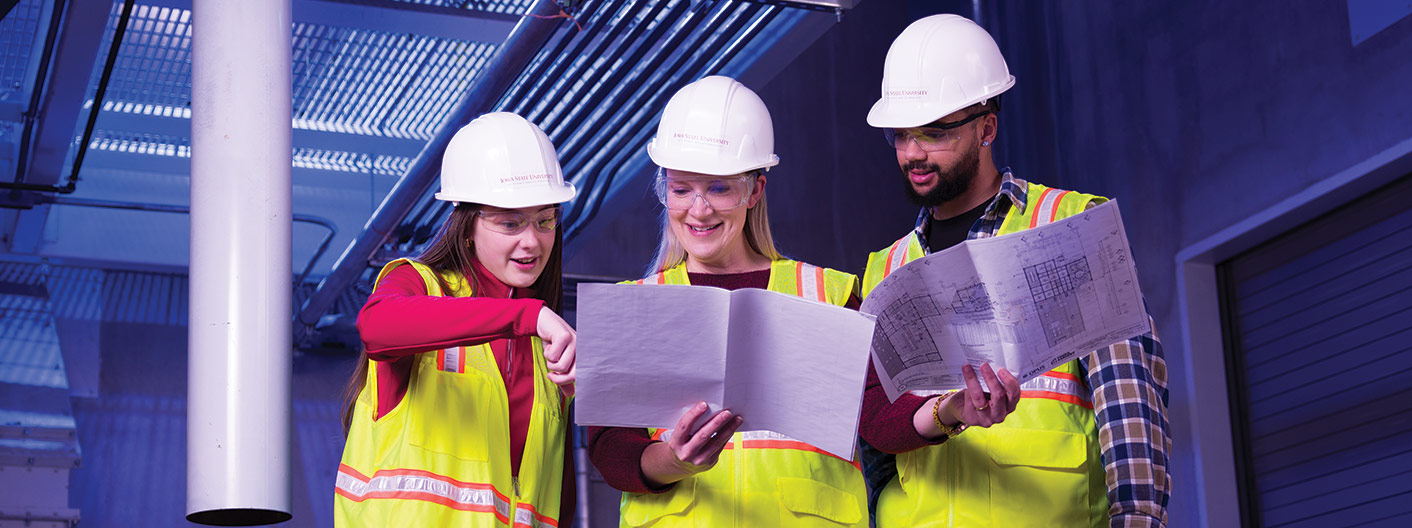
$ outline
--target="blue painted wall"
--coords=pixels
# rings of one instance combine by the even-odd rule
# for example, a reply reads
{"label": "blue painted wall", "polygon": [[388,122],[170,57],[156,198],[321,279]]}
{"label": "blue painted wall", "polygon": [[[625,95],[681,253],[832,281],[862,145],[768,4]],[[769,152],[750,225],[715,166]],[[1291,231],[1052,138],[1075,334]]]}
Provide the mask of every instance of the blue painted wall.
{"label": "blue painted wall", "polygon": [[1018,80],[1016,104],[1009,107],[1001,138],[1017,171],[1059,185],[1116,197],[1122,204],[1147,297],[1158,321],[1170,370],[1171,410],[1174,438],[1172,525],[1197,526],[1191,425],[1193,420],[1177,307],[1175,255],[1182,250],[1412,136],[1412,18],[1402,18],[1354,47],[1351,39],[1347,6],[1344,2],[1264,2],[1122,3],[1005,4],[991,10],[997,33]]}

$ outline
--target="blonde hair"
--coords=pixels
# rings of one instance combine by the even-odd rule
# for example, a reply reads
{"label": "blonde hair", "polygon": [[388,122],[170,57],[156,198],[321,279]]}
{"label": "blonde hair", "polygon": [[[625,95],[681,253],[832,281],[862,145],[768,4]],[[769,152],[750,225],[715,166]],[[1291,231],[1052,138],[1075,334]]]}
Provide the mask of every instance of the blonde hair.
{"label": "blonde hair", "polygon": [[[761,189],[758,202],[747,211],[743,232],[747,244],[750,249],[772,261],[783,258],[775,245],[770,229],[766,204],[766,196]],[[648,276],[670,269],[685,262],[686,252],[672,230],[670,223],[669,212],[664,206],[660,218],[662,231],[657,252],[647,271]],[[753,171],[750,176],[758,176],[762,171]],[[752,178],[752,188],[756,181]]]}

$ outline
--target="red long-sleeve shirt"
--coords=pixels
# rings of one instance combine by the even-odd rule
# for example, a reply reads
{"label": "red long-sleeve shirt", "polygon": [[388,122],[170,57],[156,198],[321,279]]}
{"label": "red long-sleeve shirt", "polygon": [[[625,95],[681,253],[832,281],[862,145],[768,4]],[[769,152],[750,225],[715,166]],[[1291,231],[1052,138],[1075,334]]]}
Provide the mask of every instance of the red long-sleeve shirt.
{"label": "red long-sleeve shirt", "polygon": [[[506,286],[477,262],[472,262],[478,288],[475,297],[434,297],[426,294],[426,284],[412,266],[398,266],[384,277],[359,313],[357,326],[368,357],[374,361],[378,383],[378,418],[390,412],[406,395],[417,354],[453,347],[489,344],[507,386],[512,472],[518,475],[529,425],[534,396],[533,357],[528,353],[509,354],[509,343],[513,340],[516,351],[532,351],[530,338],[536,335],[538,316],[545,303],[530,297],[530,290]],[[575,504],[575,484],[571,450],[566,445],[563,495],[561,499],[560,527],[572,524]]]}
{"label": "red long-sleeve shirt", "polygon": [[897,401],[889,403],[885,391],[870,360],[865,386],[864,396],[860,413],[860,425],[859,436],[879,450],[891,454],[898,454],[945,442],[946,436],[934,441],[926,439],[918,433],[912,420],[916,411],[931,398],[909,394],[902,394]]}

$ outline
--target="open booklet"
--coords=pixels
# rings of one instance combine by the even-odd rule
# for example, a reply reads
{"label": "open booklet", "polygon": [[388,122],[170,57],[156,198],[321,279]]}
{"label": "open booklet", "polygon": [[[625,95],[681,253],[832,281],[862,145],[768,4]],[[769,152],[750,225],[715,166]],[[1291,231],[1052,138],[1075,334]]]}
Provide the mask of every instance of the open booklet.
{"label": "open booklet", "polygon": [[873,325],[872,317],[848,309],[760,289],[727,290],[703,286],[582,284],[578,288],[576,422],[581,425],[674,428],[684,412],[701,400],[710,404],[711,413],[724,408],[744,418],[740,431],[768,429],[852,461]]}
{"label": "open booklet", "polygon": [[1151,330],[1117,203],[1111,201],[1048,225],[998,237],[970,240],[912,262],[891,273],[865,298],[860,311],[878,316],[872,347],[873,363],[888,396],[893,401],[906,391],[952,390],[966,387],[960,369],[966,363],[1007,369],[1024,383],[1080,355]]}

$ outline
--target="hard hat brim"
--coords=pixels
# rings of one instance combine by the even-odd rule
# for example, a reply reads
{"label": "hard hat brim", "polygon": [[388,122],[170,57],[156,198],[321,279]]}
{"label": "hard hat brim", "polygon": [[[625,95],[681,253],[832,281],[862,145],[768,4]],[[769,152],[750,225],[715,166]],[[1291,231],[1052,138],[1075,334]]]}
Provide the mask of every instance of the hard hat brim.
{"label": "hard hat brim", "polygon": [[1014,86],[1015,78],[1012,74],[1004,84],[977,97],[971,98],[943,107],[923,103],[915,104],[903,104],[889,101],[885,98],[879,98],[872,107],[867,116],[867,121],[870,126],[877,128],[912,128],[924,126],[962,109],[1000,95]]}
{"label": "hard hat brim", "polygon": [[779,164],[779,159],[777,155],[771,154],[766,162],[740,162],[732,163],[710,154],[704,153],[700,156],[674,156],[655,148],[655,145],[650,143],[647,149],[649,157],[656,165],[665,169],[676,170],[718,176],[732,176],[755,170],[766,169]]}
{"label": "hard hat brim", "polygon": [[546,187],[541,191],[533,193],[527,193],[522,190],[514,191],[509,190],[499,191],[493,191],[476,195],[454,195],[443,192],[435,193],[434,198],[438,200],[459,203],[472,203],[510,209],[544,205],[565,203],[575,198],[577,190],[571,182],[565,181],[563,186]]}

